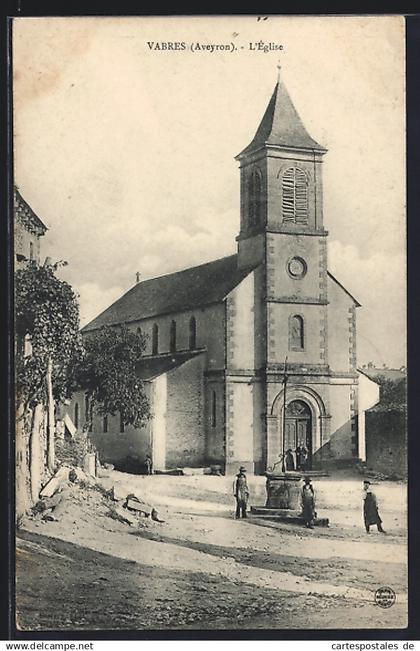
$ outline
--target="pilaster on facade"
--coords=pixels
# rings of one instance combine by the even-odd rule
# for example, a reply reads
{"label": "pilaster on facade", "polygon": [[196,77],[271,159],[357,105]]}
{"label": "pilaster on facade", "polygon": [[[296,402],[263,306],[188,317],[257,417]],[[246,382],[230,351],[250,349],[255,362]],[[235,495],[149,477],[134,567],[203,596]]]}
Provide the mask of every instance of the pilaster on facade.
{"label": "pilaster on facade", "polygon": [[358,442],[358,395],[357,386],[353,385],[350,389],[350,417],[351,439],[351,446],[352,454],[354,457],[358,456],[358,451],[359,447]]}
{"label": "pilaster on facade", "polygon": [[349,368],[355,372],[357,367],[356,346],[356,306],[353,304],[348,310],[349,336]]}
{"label": "pilaster on facade", "polygon": [[321,238],[318,240],[319,248],[319,299],[327,301],[328,300],[327,285],[327,243],[326,238]]}

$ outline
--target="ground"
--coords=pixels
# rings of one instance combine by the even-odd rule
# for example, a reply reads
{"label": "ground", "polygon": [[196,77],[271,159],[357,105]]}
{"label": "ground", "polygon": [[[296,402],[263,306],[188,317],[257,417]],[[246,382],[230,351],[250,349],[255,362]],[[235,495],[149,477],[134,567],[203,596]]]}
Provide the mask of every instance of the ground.
{"label": "ground", "polygon": [[[375,488],[387,535],[365,533],[362,522],[360,478],[339,475],[315,481],[318,516],[330,518],[330,527],[312,530],[257,518],[236,521],[233,516],[232,478],[199,476],[181,477],[159,476],[144,477],[111,471],[96,488],[75,484],[69,488],[65,512],[59,522],[43,522],[40,515],[25,520],[17,534],[17,623],[22,630],[198,629],[237,629],[403,628],[407,626],[406,486],[402,483],[380,482]],[[164,522],[160,523],[141,517],[133,527],[116,519],[115,504],[106,492],[115,485],[121,494],[136,493],[155,506]],[[396,592],[396,604],[383,609],[374,603],[375,589],[389,585]],[[251,504],[265,504],[265,480],[261,477],[250,477]]]}

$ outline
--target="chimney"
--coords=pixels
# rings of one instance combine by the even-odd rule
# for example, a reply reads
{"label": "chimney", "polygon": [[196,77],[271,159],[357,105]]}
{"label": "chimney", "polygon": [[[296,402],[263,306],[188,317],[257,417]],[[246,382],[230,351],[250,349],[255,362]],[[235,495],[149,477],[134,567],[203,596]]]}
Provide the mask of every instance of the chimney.
{"label": "chimney", "polygon": [[140,282],[141,273],[140,272],[136,272],[136,284]]}

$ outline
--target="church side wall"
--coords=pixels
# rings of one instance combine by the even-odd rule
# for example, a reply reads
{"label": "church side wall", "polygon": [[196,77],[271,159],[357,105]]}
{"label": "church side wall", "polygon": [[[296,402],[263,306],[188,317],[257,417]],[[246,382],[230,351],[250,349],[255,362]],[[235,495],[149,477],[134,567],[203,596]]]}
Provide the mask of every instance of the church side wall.
{"label": "church side wall", "polygon": [[227,369],[252,370],[255,368],[254,325],[254,274],[250,273],[236,288],[232,290],[226,300],[227,326]]}
{"label": "church side wall", "polygon": [[129,324],[130,329],[136,330],[141,326],[142,333],[147,336],[145,355],[152,355],[152,329],[155,322],[159,329],[159,353],[167,353],[170,349],[170,325],[173,319],[176,323],[176,345],[177,351],[189,350],[189,323],[192,316],[196,318],[196,348],[202,348],[206,347],[208,352],[208,369],[220,369],[224,367],[224,304],[221,303],[202,308],[181,312],[172,313],[138,321]]}
{"label": "church side wall", "polygon": [[328,316],[328,341],[329,361],[330,369],[336,373],[343,373],[356,372],[356,317],[354,301],[330,278],[328,278],[328,293],[330,302]]}
{"label": "church side wall", "polygon": [[331,406],[330,436],[327,452],[325,456],[326,460],[331,459],[338,460],[351,459],[357,456],[357,441],[355,436],[357,424],[355,419],[356,413],[354,395],[356,386],[347,384],[333,384],[330,386]]}
{"label": "church side wall", "polygon": [[249,471],[258,472],[262,469],[262,460],[264,452],[264,438],[262,413],[264,413],[262,384],[255,371],[257,364],[263,360],[265,344],[264,337],[260,339],[257,334],[256,322],[261,323],[264,318],[264,311],[259,292],[264,281],[263,273],[260,269],[246,277],[229,295],[226,308],[227,312],[227,369],[226,392],[226,473],[237,472],[239,466],[244,465]]}
{"label": "church side wall", "polygon": [[204,411],[204,355],[199,355],[180,366],[167,374],[166,447],[166,468],[189,466],[201,466],[206,464],[206,449]]}
{"label": "church side wall", "polygon": [[[120,417],[118,413],[114,416],[108,415],[108,421],[107,432],[104,432],[104,418],[94,413],[92,430],[89,434],[89,438],[97,449],[101,463],[108,462],[114,464],[117,469],[139,472],[144,471],[144,459],[147,453],[150,453],[151,431],[151,420],[142,428],[135,428],[131,426],[124,426],[124,432],[120,432]],[[85,401],[83,392],[77,392],[73,397],[67,411],[75,425],[75,404],[78,403],[79,415],[79,424],[78,431],[82,430],[85,420]],[[151,399],[152,389],[152,383],[146,382],[144,388],[146,395]]]}

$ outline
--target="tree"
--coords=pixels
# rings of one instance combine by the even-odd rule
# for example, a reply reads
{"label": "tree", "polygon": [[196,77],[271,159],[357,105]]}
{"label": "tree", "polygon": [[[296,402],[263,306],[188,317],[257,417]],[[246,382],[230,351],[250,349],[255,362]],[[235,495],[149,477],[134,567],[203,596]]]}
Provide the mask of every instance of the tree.
{"label": "tree", "polygon": [[78,362],[74,374],[80,387],[85,393],[87,408],[84,429],[88,429],[92,421],[94,410],[100,415],[114,415],[118,412],[121,413],[124,424],[140,428],[150,417],[149,401],[145,394],[143,382],[137,377],[136,368],[141,358],[145,348],[145,336],[131,331],[125,325],[121,327],[105,327],[86,336],[84,342],[84,351],[83,356]]}
{"label": "tree", "polygon": [[40,482],[41,453],[40,434],[46,405],[48,409],[48,428],[47,445],[49,470],[53,470],[55,465],[54,442],[55,429],[54,400],[60,400],[71,395],[74,384],[71,372],[82,351],[81,339],[79,333],[79,310],[76,297],[70,285],[56,276],[56,272],[61,263],[40,267],[34,262],[29,262],[25,267],[16,271],[15,276],[16,388],[17,413],[16,434],[17,467],[16,472],[16,490],[17,514],[25,512],[28,502],[25,492],[26,488],[28,437],[29,433],[29,471],[32,501],[36,500]]}
{"label": "tree", "polygon": [[375,376],[375,380],[380,386],[380,405],[398,409],[405,406],[407,401],[406,377],[402,377],[397,379],[390,379],[382,375]]}

